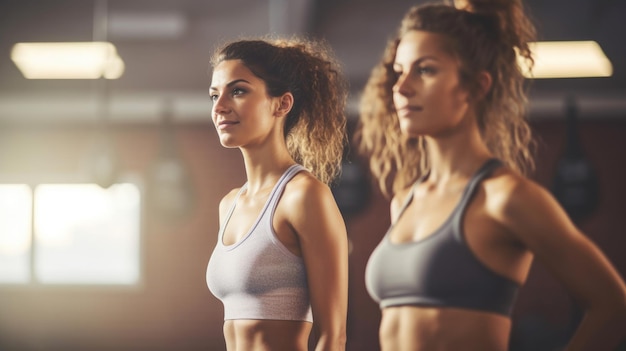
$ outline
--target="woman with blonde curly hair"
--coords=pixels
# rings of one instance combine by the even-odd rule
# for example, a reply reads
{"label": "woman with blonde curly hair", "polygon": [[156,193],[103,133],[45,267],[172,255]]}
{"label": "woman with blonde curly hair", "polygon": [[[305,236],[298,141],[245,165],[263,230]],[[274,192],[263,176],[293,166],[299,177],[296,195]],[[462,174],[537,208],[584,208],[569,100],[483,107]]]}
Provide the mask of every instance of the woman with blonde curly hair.
{"label": "woman with blonde curly hair", "polygon": [[596,246],[578,230],[549,192],[523,175],[533,164],[531,151],[532,137],[525,118],[526,95],[523,78],[517,63],[518,54],[532,64],[528,43],[534,39],[534,29],[525,14],[520,0],[457,0],[457,6],[431,4],[412,7],[402,21],[396,37],[389,41],[381,61],[373,70],[363,95],[358,140],[360,151],[369,157],[371,170],[383,193],[391,197],[391,226],[369,259],[366,270],[366,285],[370,294],[380,305],[382,316],[379,332],[381,346],[383,351],[450,350],[507,350],[511,326],[510,316],[519,287],[525,282],[534,258],[547,267],[585,309],[585,316],[569,343],[567,350],[611,349],[623,335],[606,327],[623,324],[626,308],[626,289],[620,276]]}
{"label": "woman with blonde curly hair", "polygon": [[207,270],[207,283],[211,291],[224,305],[224,335],[228,351],[261,350],[307,350],[309,335],[314,326],[316,333],[316,350],[344,350],[346,334],[348,253],[346,227],[328,185],[339,173],[346,138],[345,125],[346,83],[328,46],[319,41],[299,39],[276,39],[264,38],[231,42],[218,49],[212,60],[213,68],[210,95],[213,102],[212,116],[221,144],[229,148],[239,148],[243,156],[247,181],[242,187],[232,190],[220,202],[220,227],[217,244],[210,259]]}

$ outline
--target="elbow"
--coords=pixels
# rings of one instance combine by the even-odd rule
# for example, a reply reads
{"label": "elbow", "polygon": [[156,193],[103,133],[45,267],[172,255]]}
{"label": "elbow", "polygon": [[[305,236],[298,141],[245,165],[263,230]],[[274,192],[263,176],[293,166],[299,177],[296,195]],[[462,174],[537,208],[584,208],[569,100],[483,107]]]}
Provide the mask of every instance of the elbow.
{"label": "elbow", "polygon": [[339,330],[335,331],[321,332],[317,343],[319,347],[315,350],[320,349],[319,346],[324,346],[320,350],[335,351],[344,351],[346,346],[347,338],[345,330]]}
{"label": "elbow", "polygon": [[[346,337],[344,336],[342,337],[338,336],[336,337],[320,337],[318,344],[318,349],[322,350],[327,351],[345,351],[346,343]],[[321,349],[319,347],[319,345],[323,345]]]}

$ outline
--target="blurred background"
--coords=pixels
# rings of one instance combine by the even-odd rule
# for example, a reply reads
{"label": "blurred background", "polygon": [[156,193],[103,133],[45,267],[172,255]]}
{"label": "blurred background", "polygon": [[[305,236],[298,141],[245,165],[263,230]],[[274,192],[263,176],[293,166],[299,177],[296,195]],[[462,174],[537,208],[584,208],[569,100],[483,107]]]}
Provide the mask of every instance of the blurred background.
{"label": "blurred background", "polygon": [[[328,0],[94,0],[0,0],[0,351],[63,350],[224,350],[221,303],[210,294],[205,283],[205,268],[216,240],[218,202],[224,194],[245,181],[240,152],[221,148],[210,119],[208,58],[216,45],[228,39],[265,34],[303,34],[328,40],[342,61],[351,86],[349,109],[350,127],[355,127],[359,92],[406,9],[420,1]],[[531,177],[552,190],[578,225],[606,254],[623,276],[626,271],[624,206],[626,170],[626,49],[624,42],[626,2],[619,0],[526,0],[526,4],[536,22],[541,40],[596,40],[612,64],[611,77],[540,79],[531,81],[530,120],[538,141],[537,170]],[[363,279],[366,260],[389,225],[388,202],[371,183],[362,160],[348,151],[342,179],[333,191],[346,219],[351,242],[348,350],[377,350],[378,307],[367,295]],[[578,311],[558,283],[536,262],[526,285],[521,289],[514,315],[511,350],[553,350],[559,347],[577,321]],[[107,79],[27,79],[11,57],[16,42],[85,42],[110,41],[123,65]]]}

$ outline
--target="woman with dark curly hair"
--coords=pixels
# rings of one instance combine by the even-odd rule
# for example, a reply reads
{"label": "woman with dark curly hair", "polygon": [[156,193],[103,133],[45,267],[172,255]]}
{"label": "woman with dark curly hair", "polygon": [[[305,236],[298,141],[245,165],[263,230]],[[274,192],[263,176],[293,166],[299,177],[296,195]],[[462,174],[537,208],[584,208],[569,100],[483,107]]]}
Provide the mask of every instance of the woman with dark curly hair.
{"label": "woman with dark curly hair", "polygon": [[345,125],[346,83],[328,46],[319,41],[296,39],[268,39],[234,41],[218,49],[212,60],[213,68],[210,95],[213,102],[212,116],[221,144],[229,148],[239,148],[243,156],[247,181],[242,187],[232,190],[221,201],[218,241],[207,267],[207,283],[211,291],[224,305],[224,335],[228,351],[269,350],[306,350],[312,326],[316,332],[316,350],[344,350],[346,334],[348,254],[346,228],[328,185],[339,173],[346,138]]}
{"label": "woman with dark curly hair", "polygon": [[525,14],[520,0],[468,0],[457,2],[456,6],[429,4],[411,8],[402,21],[396,37],[390,40],[381,61],[373,70],[362,97],[360,126],[357,134],[360,151],[369,157],[370,168],[383,193],[391,197],[391,226],[369,259],[366,271],[366,283],[369,293],[380,305],[382,316],[379,333],[383,351],[448,350],[507,350],[511,326],[510,316],[519,287],[525,282],[534,258],[547,267],[581,305],[586,314],[566,350],[599,350],[612,348],[623,335],[623,326],[626,308],[626,289],[622,279],[599,249],[577,229],[550,193],[523,174],[533,166],[531,131],[525,119],[526,96],[523,77],[517,63],[518,55],[533,64],[528,43],[534,39],[534,29]]}

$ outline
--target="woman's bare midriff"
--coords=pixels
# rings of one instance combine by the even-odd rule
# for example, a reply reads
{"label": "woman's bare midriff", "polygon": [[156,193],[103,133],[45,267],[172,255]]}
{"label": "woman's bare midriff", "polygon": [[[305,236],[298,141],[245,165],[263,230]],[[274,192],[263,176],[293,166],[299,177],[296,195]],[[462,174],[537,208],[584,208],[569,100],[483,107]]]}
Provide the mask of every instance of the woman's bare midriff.
{"label": "woman's bare midriff", "polygon": [[306,351],[310,332],[312,327],[312,323],[301,321],[261,320],[225,320],[223,328],[227,351]]}
{"label": "woman's bare midriff", "polygon": [[456,351],[460,350],[469,351],[503,351],[507,350],[511,324],[510,318],[501,315],[479,311],[451,308],[440,308],[409,306],[388,307],[383,310],[379,334],[382,351]]}

